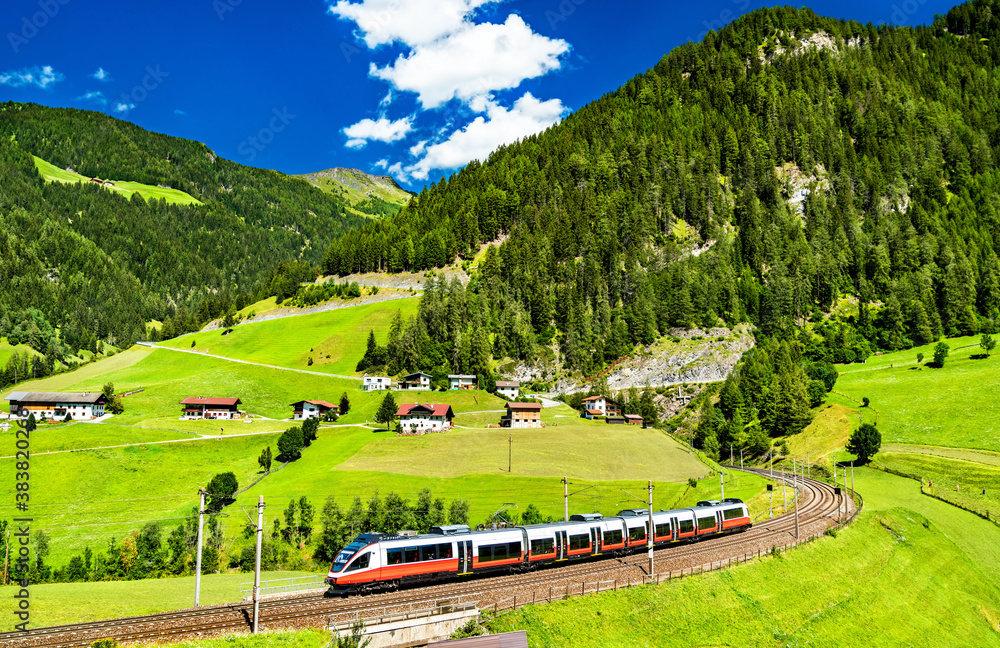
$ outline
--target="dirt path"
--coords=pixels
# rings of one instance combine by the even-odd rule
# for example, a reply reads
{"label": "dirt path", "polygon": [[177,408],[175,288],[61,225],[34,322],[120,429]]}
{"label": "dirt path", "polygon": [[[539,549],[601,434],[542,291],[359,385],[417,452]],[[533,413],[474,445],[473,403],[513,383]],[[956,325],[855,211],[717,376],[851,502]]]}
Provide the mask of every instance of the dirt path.
{"label": "dirt path", "polygon": [[263,367],[278,370],[287,371],[319,376],[338,378],[348,380],[362,382],[362,377],[350,376],[293,368],[284,367],[273,365],[236,359],[189,349],[182,349],[160,346],[150,342],[138,342],[137,344],[155,349],[159,349],[176,352],[187,353],[203,357],[210,357],[231,362]]}

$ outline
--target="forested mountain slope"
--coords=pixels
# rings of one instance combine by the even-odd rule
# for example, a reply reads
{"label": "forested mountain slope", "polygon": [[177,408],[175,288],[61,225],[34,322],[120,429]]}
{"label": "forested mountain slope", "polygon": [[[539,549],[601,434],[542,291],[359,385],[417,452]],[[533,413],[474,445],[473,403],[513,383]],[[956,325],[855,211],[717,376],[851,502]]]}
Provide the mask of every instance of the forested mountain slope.
{"label": "forested mountain slope", "polygon": [[[229,309],[238,294],[253,291],[281,263],[318,263],[331,238],[365,222],[362,217],[345,209],[345,202],[300,180],[272,171],[246,167],[215,156],[204,144],[154,133],[99,113],[8,102],[0,105],[0,336],[15,336],[58,358],[69,348],[89,347],[101,340],[127,346],[145,335],[145,321],[182,316],[199,308],[212,318]],[[35,165],[32,154],[61,169],[69,168],[85,176],[166,186],[186,192],[203,204],[183,205],[133,195],[131,199],[100,186],[44,182]],[[34,328],[26,313],[34,307]]]}
{"label": "forested mountain slope", "polygon": [[[820,361],[861,359],[877,348],[901,348],[946,334],[993,330],[1000,315],[1000,179],[996,167],[1000,146],[1000,2],[976,0],[921,28],[881,27],[822,18],[807,9],[777,8],[754,11],[704,39],[675,49],[655,66],[541,134],[501,149],[424,191],[396,216],[368,224],[333,241],[323,263],[328,273],[433,268],[476,253],[484,242],[496,241],[467,290],[451,289],[424,300],[424,315],[394,341],[400,366],[421,357],[425,368],[438,359],[461,371],[484,369],[484,356],[530,358],[540,343],[556,342],[568,365],[588,374],[676,326],[754,323],[765,336],[802,341],[792,349],[791,367],[801,354]],[[796,326],[810,321],[821,323],[836,305],[851,314],[811,328]],[[480,325],[498,333],[492,344],[474,335]]]}

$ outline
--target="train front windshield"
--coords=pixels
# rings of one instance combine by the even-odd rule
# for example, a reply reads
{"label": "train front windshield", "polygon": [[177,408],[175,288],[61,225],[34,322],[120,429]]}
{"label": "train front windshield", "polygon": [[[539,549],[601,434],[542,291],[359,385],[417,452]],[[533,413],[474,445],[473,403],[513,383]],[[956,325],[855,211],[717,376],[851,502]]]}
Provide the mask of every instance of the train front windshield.
{"label": "train front windshield", "polygon": [[344,569],[350,560],[361,549],[368,545],[362,542],[355,541],[343,548],[336,558],[333,564],[332,569],[333,572],[338,572]]}

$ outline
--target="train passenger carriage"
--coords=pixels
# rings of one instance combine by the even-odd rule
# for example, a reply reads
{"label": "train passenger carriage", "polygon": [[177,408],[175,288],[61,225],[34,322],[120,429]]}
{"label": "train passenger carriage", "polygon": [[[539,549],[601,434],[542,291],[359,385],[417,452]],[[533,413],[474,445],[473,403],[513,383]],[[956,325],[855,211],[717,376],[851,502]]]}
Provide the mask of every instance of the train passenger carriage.
{"label": "train passenger carriage", "polygon": [[747,507],[738,498],[720,501],[702,501],[690,508],[649,513],[648,509],[627,509],[608,519],[599,514],[576,514],[569,521],[473,532],[467,525],[433,527],[428,534],[407,537],[373,533],[362,534],[344,548],[333,562],[326,581],[334,592],[368,591],[489,572],[531,569],[538,566],[636,551],[648,547],[648,534],[652,533],[654,545],[694,541],[717,535],[743,531],[752,527]]}

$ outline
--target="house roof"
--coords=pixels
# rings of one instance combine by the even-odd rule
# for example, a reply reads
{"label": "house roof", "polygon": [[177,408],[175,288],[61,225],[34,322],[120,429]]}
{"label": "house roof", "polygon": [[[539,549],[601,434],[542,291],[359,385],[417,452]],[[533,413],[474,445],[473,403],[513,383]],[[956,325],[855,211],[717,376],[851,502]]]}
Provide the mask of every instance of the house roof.
{"label": "house roof", "polygon": [[187,405],[226,406],[234,406],[242,403],[242,401],[238,398],[221,398],[199,397],[189,397],[182,400],[180,404]]}
{"label": "house roof", "polygon": [[444,648],[527,648],[528,645],[525,630],[461,639],[430,643],[428,647],[440,646]]}
{"label": "house roof", "polygon": [[430,378],[434,377],[422,371],[417,371],[419,372],[412,373],[405,376],[404,375],[404,379],[408,379],[420,376]]}
{"label": "house roof", "polygon": [[604,399],[604,396],[600,395],[596,395],[594,396],[589,396],[591,397],[584,398],[582,402],[589,402]]}
{"label": "house roof", "polygon": [[496,381],[496,385],[499,389],[499,387],[508,387],[506,388],[515,387],[520,387],[520,381]]}
{"label": "house roof", "polygon": [[589,414],[596,415],[603,415],[604,413],[603,411],[595,409],[588,409],[586,410]]}
{"label": "house roof", "polygon": [[449,374],[448,377],[450,379],[468,379],[473,380],[477,378],[477,375]]}
{"label": "house roof", "polygon": [[506,407],[511,410],[534,411],[539,411],[543,408],[541,403],[524,402],[506,402]]}
{"label": "house roof", "polygon": [[107,399],[102,392],[84,393],[33,392],[13,392],[4,399],[10,401],[15,401],[23,403],[90,404],[107,403]]}
{"label": "house roof", "polygon": [[400,417],[415,414],[424,414],[434,416],[440,416],[451,417],[453,414],[451,406],[447,404],[427,404],[417,403],[413,404],[407,403],[403,403],[399,408],[395,415]]}
{"label": "house roof", "polygon": [[642,416],[634,414],[626,414],[623,416],[627,419],[636,420],[642,420]]}
{"label": "house roof", "polygon": [[339,406],[325,401],[317,400],[303,400],[292,404],[289,406],[296,407],[300,407],[307,403],[323,408],[330,409],[339,409]]}

